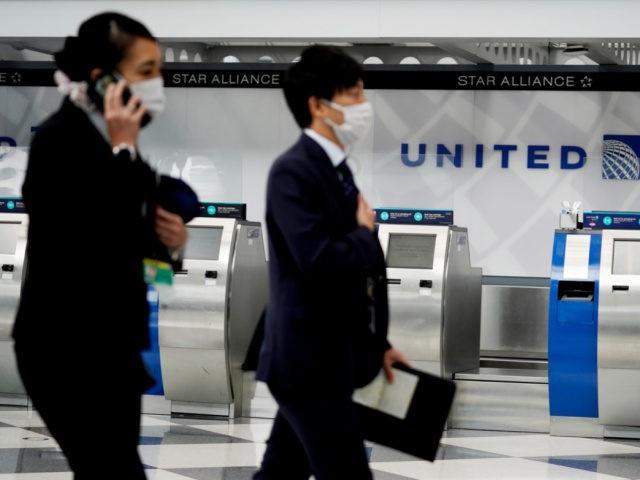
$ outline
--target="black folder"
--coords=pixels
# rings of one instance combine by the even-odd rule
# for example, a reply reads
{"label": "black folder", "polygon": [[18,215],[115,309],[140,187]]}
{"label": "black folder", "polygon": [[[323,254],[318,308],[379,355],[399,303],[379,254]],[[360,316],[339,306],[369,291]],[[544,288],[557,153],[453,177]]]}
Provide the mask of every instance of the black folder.
{"label": "black folder", "polygon": [[360,415],[365,439],[403,452],[430,461],[435,459],[439,445],[442,436],[455,394],[456,386],[453,381],[399,364],[395,364],[394,368],[405,371],[418,377],[418,381],[405,418],[401,419],[370,407],[355,403],[357,409]]}

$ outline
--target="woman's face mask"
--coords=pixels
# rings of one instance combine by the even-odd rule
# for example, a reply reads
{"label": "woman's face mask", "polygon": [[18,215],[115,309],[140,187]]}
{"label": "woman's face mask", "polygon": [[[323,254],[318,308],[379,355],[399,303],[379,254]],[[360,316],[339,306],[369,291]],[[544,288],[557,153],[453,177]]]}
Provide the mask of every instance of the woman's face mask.
{"label": "woman's face mask", "polygon": [[166,97],[164,91],[164,84],[162,76],[151,79],[128,84],[131,92],[140,96],[142,102],[147,108],[152,118],[155,117],[164,111],[166,104]]}
{"label": "woman's face mask", "polygon": [[127,54],[117,66],[118,73],[127,80],[131,93],[139,95],[143,104],[147,107],[152,118],[161,113],[165,109],[166,100],[162,75],[162,54],[158,44],[155,40],[144,38],[137,38],[127,49]]}

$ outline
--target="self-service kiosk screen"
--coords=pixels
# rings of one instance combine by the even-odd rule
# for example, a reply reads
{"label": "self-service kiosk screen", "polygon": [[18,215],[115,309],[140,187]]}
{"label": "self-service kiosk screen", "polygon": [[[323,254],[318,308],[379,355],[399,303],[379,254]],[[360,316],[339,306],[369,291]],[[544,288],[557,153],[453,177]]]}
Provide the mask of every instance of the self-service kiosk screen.
{"label": "self-service kiosk screen", "polygon": [[640,240],[614,240],[613,257],[612,274],[617,275],[640,275]]}
{"label": "self-service kiosk screen", "polygon": [[16,252],[16,248],[19,234],[20,224],[12,222],[0,222],[0,254],[7,255],[14,255]]}
{"label": "self-service kiosk screen", "polygon": [[432,269],[435,249],[436,235],[428,234],[405,234],[391,233],[389,236],[389,242],[387,252],[387,266],[392,268]]}
{"label": "self-service kiosk screen", "polygon": [[185,248],[184,258],[192,260],[218,260],[223,230],[223,227],[193,226],[188,226],[189,239]]}

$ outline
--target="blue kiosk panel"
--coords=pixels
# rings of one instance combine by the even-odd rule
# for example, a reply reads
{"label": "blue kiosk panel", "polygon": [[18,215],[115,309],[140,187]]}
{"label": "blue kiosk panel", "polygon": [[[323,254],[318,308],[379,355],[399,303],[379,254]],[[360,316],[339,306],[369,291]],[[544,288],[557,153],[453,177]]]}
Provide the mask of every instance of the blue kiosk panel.
{"label": "blue kiosk panel", "polygon": [[150,313],[149,318],[150,348],[142,352],[142,357],[149,373],[156,382],[153,386],[148,389],[144,393],[148,395],[164,395],[164,391],[161,370],[159,343],[158,318],[159,306],[159,301],[158,292],[153,285],[148,285],[147,290],[147,298]]}
{"label": "blue kiosk panel", "polygon": [[599,231],[581,232],[559,230],[555,232],[552,260],[549,299],[548,360],[549,376],[549,403],[551,416],[598,418],[597,355],[597,332],[598,292],[601,244],[601,235]]}

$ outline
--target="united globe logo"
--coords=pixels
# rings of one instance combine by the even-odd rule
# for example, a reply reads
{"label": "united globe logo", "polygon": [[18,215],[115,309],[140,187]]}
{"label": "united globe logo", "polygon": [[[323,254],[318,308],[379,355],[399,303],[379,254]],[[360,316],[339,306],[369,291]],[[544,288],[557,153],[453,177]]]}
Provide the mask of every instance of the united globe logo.
{"label": "united globe logo", "polygon": [[640,136],[634,135],[604,135],[603,140],[602,171],[602,179],[628,180],[640,180]]}

